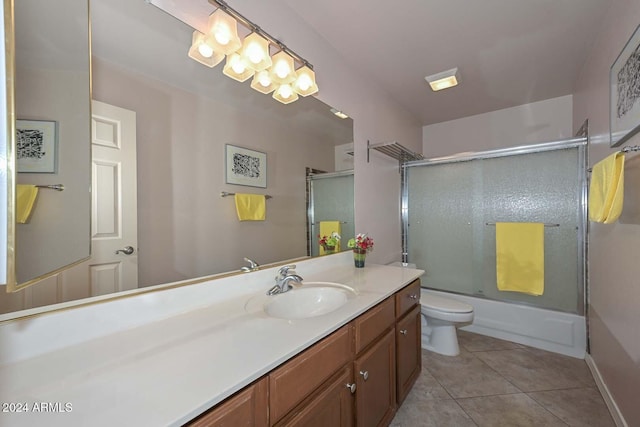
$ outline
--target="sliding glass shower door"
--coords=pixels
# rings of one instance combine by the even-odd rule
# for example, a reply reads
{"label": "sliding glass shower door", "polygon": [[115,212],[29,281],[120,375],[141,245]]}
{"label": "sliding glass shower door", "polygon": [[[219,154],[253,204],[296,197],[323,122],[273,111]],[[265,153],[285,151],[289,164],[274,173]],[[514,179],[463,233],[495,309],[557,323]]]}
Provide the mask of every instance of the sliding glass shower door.
{"label": "sliding glass shower door", "polygon": [[[406,238],[408,261],[427,271],[422,281],[424,287],[499,300],[523,303],[573,313],[581,313],[583,309],[583,260],[584,210],[583,206],[584,178],[584,145],[541,151],[516,150],[493,155],[465,158],[461,161],[418,162],[405,167],[406,203]],[[495,222],[539,222],[547,224],[544,229],[545,292],[542,296],[499,291],[496,285]]]}

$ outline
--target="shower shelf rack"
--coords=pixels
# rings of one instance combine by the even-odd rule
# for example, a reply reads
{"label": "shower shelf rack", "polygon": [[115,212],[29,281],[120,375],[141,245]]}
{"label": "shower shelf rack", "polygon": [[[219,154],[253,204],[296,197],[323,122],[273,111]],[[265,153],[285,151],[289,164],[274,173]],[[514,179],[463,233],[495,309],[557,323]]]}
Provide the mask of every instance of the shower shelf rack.
{"label": "shower shelf rack", "polygon": [[371,148],[399,161],[400,172],[403,163],[410,161],[424,159],[423,155],[413,152],[395,141],[372,144],[367,140],[367,163],[369,163],[369,155]]}

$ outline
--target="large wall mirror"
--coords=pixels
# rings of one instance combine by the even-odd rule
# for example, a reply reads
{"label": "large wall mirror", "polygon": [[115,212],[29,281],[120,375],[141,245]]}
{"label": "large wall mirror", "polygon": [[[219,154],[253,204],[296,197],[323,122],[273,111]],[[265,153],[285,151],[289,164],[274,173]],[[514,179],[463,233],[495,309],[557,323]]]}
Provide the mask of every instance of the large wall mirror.
{"label": "large wall mirror", "polygon": [[[73,165],[91,170],[91,204],[88,199],[64,202],[75,212],[86,209],[86,221],[67,219],[84,230],[93,247],[90,258],[20,292],[0,294],[0,319],[19,316],[21,310],[88,298],[231,271],[239,271],[247,256],[261,265],[314,254],[315,224],[309,218],[308,169],[330,173],[349,168],[349,146],[353,140],[353,122],[333,116],[329,107],[311,95],[286,106],[222,74],[221,66],[210,69],[187,57],[193,28],[144,0],[90,0],[92,93],[76,103],[83,106],[87,136],[62,137],[62,124],[58,123],[58,173]],[[85,1],[48,2],[44,0],[23,1],[37,4],[36,15],[53,25],[34,25],[32,17],[23,21],[16,12],[16,35],[22,26],[32,32],[42,27],[41,47],[69,67],[68,52],[54,43],[55,32],[74,42],[87,36],[80,30],[73,38],[74,25],[61,25],[57,15],[89,29],[88,20],[72,14],[68,7],[89,7]],[[236,147],[265,155],[267,170],[266,188],[243,186],[226,182],[225,152]],[[273,196],[267,200],[266,221],[238,221],[233,197],[221,197],[221,192],[263,194]],[[34,225],[36,216],[66,215],[51,209],[49,200],[69,193],[76,179],[41,182],[66,185],[63,192],[41,188],[29,222],[18,227]],[[66,144],[81,157],[86,149],[85,161],[78,158],[62,159],[61,145]],[[353,218],[332,218],[330,213],[323,213],[325,219],[351,224],[344,230],[353,230]],[[27,251],[26,260],[43,258],[42,246]],[[89,48],[74,46],[73,51],[89,58]],[[346,212],[353,216],[353,197],[339,203],[350,205]],[[36,114],[23,117],[43,120],[50,116]],[[79,187],[89,188],[89,179],[77,181]],[[51,177],[44,174],[32,175],[39,180]],[[72,231],[54,239],[62,242]],[[51,3],[52,13],[42,11]],[[85,81],[77,79],[78,86],[85,86]],[[17,70],[17,86],[22,71]],[[74,261],[83,259],[79,253]]]}

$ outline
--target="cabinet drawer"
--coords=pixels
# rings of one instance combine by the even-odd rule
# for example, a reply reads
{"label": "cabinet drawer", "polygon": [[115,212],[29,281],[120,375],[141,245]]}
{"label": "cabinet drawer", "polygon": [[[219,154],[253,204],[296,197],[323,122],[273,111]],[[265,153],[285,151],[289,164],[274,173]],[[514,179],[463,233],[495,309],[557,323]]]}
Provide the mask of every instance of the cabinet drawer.
{"label": "cabinet drawer", "polygon": [[265,377],[254,384],[247,387],[230,398],[207,412],[196,419],[186,424],[189,427],[204,427],[215,426],[219,427],[230,426],[245,426],[264,427],[268,426],[267,387],[267,378]]}
{"label": "cabinet drawer", "polygon": [[419,304],[420,298],[420,281],[421,280],[417,279],[406,287],[398,292],[395,297],[396,301],[396,317],[399,318],[416,305]]}
{"label": "cabinet drawer", "polygon": [[385,331],[395,322],[394,307],[394,298],[390,297],[355,320],[355,350],[357,354],[363,350]]}
{"label": "cabinet drawer", "polygon": [[351,343],[352,339],[352,325],[346,325],[328,337],[303,352],[269,374],[270,421],[272,425],[280,419],[321,385],[325,381],[352,359]]}

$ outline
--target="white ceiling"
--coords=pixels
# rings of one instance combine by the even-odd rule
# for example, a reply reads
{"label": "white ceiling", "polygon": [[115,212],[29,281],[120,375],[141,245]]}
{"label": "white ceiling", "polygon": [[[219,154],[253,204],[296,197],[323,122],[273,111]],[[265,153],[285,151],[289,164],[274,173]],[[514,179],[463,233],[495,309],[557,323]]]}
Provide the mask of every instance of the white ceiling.
{"label": "white ceiling", "polygon": [[[297,14],[320,34],[356,68],[360,69],[425,125],[565,95],[573,93],[575,84],[611,0],[406,0],[394,2],[384,2],[373,0],[284,0]],[[457,87],[439,92],[432,92],[423,77],[455,67],[460,68],[461,82]]]}

